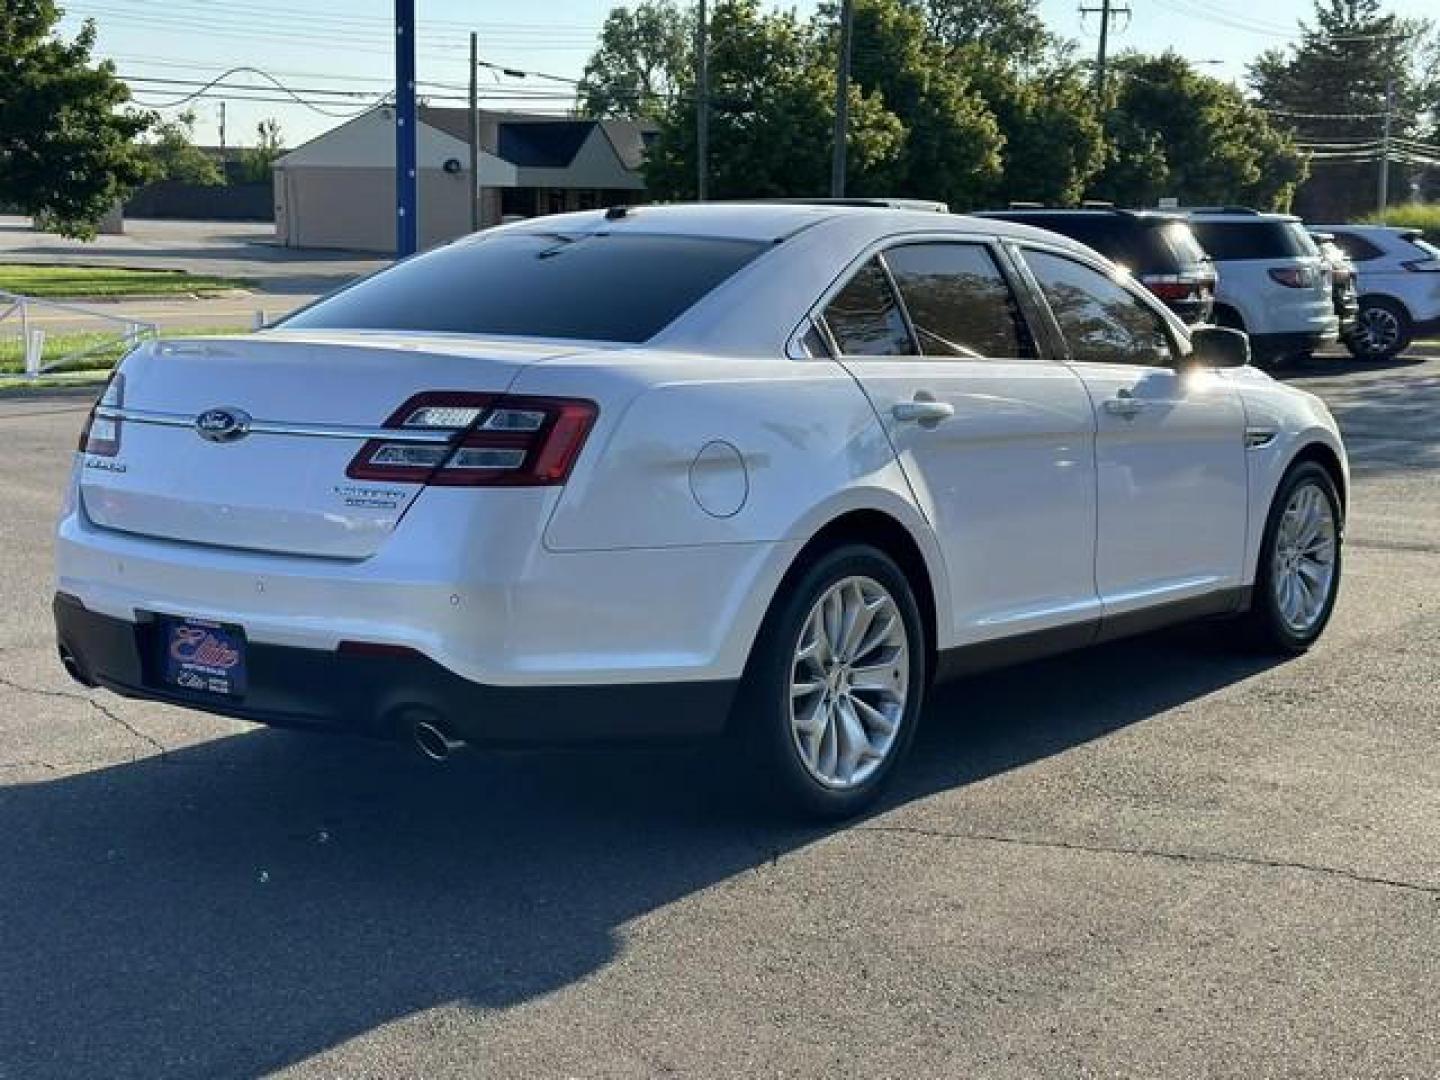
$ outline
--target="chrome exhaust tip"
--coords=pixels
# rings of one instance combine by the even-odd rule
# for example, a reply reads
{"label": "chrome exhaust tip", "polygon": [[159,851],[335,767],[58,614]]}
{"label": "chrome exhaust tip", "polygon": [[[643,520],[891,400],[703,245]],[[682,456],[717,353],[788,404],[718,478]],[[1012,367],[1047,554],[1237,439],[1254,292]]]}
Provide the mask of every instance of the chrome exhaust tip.
{"label": "chrome exhaust tip", "polygon": [[411,731],[413,742],[421,754],[432,761],[441,762],[446,760],[457,750],[463,747],[464,743],[451,737],[440,727],[428,720],[418,720],[412,726]]}

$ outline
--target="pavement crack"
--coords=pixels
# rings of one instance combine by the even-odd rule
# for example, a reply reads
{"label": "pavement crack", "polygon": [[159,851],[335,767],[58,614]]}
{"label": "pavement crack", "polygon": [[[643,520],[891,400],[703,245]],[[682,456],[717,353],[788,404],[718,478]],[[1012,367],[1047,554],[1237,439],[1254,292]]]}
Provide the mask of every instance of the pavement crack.
{"label": "pavement crack", "polygon": [[168,750],[164,745],[152,736],[140,730],[103,704],[87,696],[65,691],[58,691],[28,686],[0,675],[0,687],[18,692],[53,698],[82,702],[125,731],[134,739],[151,747],[158,753],[162,761],[168,761]]}
{"label": "pavement crack", "polygon": [[1043,849],[1147,858],[1177,862],[1244,866],[1268,869],[1285,870],[1344,879],[1362,884],[1380,886],[1440,897],[1440,886],[1366,874],[1340,867],[1222,852],[1188,852],[1146,847],[1078,843],[1073,841],[1049,840],[990,833],[970,833],[892,825],[862,825],[852,828],[853,832],[895,833],[938,839],[1000,844]]}

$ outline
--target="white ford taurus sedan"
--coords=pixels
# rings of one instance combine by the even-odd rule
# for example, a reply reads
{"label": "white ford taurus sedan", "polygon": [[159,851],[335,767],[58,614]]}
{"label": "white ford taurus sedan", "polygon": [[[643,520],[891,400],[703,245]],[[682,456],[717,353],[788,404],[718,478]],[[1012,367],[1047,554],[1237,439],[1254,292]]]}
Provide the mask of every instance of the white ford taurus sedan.
{"label": "white ford taurus sedan", "polygon": [[1074,241],[1024,226],[909,209],[815,203],[644,207],[546,217],[491,230],[393,266],[253,335],[146,344],[124,360],[87,423],[58,529],[56,619],[60,657],[75,679],[120,693],[273,724],[412,739],[437,758],[459,743],[524,745],[726,735],[757,787],[815,815],[851,814],[875,797],[906,753],[932,680],[1199,617],[1232,616],[1262,647],[1299,652],[1321,635],[1337,596],[1348,467],[1335,423],[1320,401],[1248,367],[1242,334],[1183,325],[1114,267]]}

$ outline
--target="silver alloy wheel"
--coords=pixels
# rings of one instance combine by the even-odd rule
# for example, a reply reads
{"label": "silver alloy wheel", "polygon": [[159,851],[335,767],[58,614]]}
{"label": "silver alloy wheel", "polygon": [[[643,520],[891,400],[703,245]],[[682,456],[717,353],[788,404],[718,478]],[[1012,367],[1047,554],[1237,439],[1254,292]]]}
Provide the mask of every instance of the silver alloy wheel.
{"label": "silver alloy wheel", "polygon": [[1272,566],[1272,591],[1282,619],[1289,630],[1302,635],[1313,629],[1325,612],[1335,581],[1337,532],[1335,518],[1329,499],[1318,484],[1309,481],[1294,489],[1283,513],[1276,535]]}
{"label": "silver alloy wheel", "polygon": [[813,778],[829,788],[848,789],[861,785],[880,768],[896,744],[907,701],[909,674],[909,642],[905,624],[894,598],[884,586],[870,577],[852,576],[835,583],[818,598],[802,626],[793,659],[790,686],[791,737],[803,765]]}
{"label": "silver alloy wheel", "polygon": [[1357,316],[1354,332],[1363,352],[1372,356],[1379,356],[1394,350],[1400,341],[1402,330],[1399,318],[1394,312],[1385,307],[1376,306],[1363,308]]}

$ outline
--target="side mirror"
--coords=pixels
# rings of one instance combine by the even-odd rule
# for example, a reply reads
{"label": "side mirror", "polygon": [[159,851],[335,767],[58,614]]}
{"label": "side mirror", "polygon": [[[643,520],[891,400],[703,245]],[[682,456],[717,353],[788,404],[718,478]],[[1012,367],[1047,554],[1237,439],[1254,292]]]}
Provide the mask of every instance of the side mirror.
{"label": "side mirror", "polygon": [[1230,368],[1247,366],[1252,362],[1248,335],[1242,331],[1216,326],[1201,326],[1193,329],[1190,336],[1193,351],[1189,361],[1196,366],[1215,368]]}

